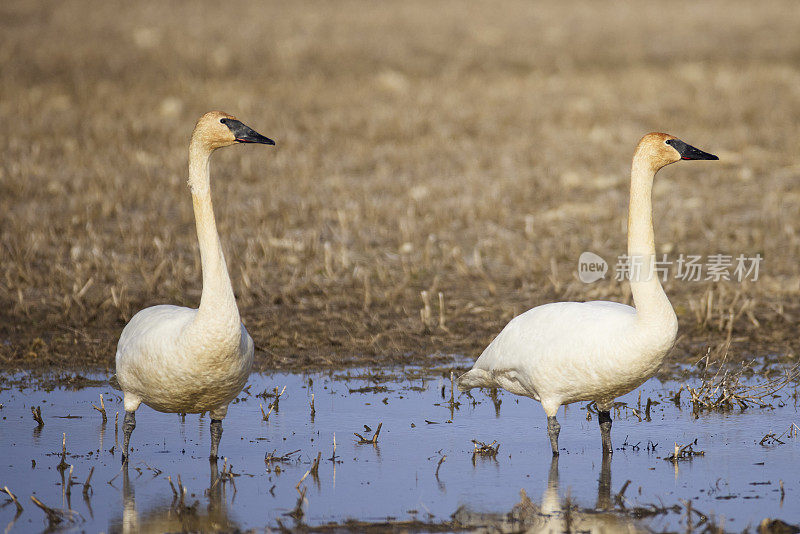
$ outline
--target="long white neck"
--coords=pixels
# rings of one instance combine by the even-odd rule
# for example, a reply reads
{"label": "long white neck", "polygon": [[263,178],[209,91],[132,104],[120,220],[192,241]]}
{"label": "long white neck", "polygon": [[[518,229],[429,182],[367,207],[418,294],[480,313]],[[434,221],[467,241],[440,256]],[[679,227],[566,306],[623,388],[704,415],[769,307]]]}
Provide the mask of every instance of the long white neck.
{"label": "long white neck", "polygon": [[203,285],[201,299],[198,312],[192,324],[193,330],[202,332],[204,337],[211,335],[225,335],[234,332],[238,333],[240,318],[219,237],[215,221],[210,191],[210,179],[209,162],[211,151],[193,140],[190,146],[189,171],[189,183],[192,195],[197,234],[201,258]]}
{"label": "long white neck", "polygon": [[631,267],[631,290],[637,312],[637,322],[647,324],[669,320],[674,317],[674,312],[660,282],[658,274],[655,270],[655,251],[652,206],[652,188],[654,176],[657,171],[652,168],[644,151],[637,151],[632,163],[628,226],[628,254]]}

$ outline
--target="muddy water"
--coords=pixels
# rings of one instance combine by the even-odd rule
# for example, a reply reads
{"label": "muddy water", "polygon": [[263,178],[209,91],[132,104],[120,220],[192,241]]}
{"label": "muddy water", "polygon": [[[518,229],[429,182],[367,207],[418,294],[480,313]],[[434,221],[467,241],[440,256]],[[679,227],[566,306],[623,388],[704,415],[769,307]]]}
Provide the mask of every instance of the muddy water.
{"label": "muddy water", "polygon": [[[781,443],[764,446],[759,443],[768,432],[779,435],[800,419],[795,389],[785,388],[769,399],[774,407],[694,416],[685,402],[679,407],[666,399],[681,383],[652,380],[641,388],[643,405],[648,397],[657,401],[647,422],[623,407],[614,417],[615,452],[610,462],[603,463],[596,417],[587,420],[587,408],[575,404],[560,412],[562,455],[552,464],[543,413],[538,403],[500,392],[495,399],[480,390],[471,398],[456,391],[451,411],[449,373],[394,369],[302,375],[254,375],[225,420],[221,451],[226,460],[209,464],[209,417],[157,413],[144,406],[138,411],[130,468],[121,470],[118,447],[122,436],[115,433],[115,413],[122,410],[120,394],[105,383],[74,389],[16,375],[4,377],[0,400],[0,484],[15,493],[24,509],[19,514],[11,501],[0,509],[0,528],[15,532],[41,531],[48,527],[47,515],[30,501],[31,494],[51,508],[73,511],[61,516],[60,528],[76,531],[260,530],[266,527],[320,526],[354,519],[367,522],[418,521],[426,528],[493,525],[501,528],[527,509],[529,525],[543,530],[563,529],[566,520],[576,529],[618,531],[686,529],[688,517],[695,526],[705,517],[726,529],[740,531],[769,517],[800,524],[800,438],[784,436]],[[695,442],[694,449],[705,454],[677,463],[664,460],[675,444]],[[473,455],[472,439],[501,445],[495,457]],[[277,407],[265,422],[259,405],[267,411],[275,387],[285,388]],[[103,393],[109,418],[105,426],[92,406]],[[66,464],[71,465],[73,485],[68,484],[70,466],[59,472],[63,433],[66,437]],[[29,413],[32,406],[41,406],[45,425],[39,429]],[[381,422],[377,444],[358,444],[354,431],[370,439]],[[310,474],[299,484],[319,452],[323,453],[317,476]],[[636,407],[638,392],[619,399]],[[84,481],[94,466],[90,487],[84,494]],[[531,499],[510,512],[521,502],[520,489]],[[264,462],[266,454],[286,459]],[[181,503],[178,476],[186,492]],[[313,392],[315,413],[308,406]]]}

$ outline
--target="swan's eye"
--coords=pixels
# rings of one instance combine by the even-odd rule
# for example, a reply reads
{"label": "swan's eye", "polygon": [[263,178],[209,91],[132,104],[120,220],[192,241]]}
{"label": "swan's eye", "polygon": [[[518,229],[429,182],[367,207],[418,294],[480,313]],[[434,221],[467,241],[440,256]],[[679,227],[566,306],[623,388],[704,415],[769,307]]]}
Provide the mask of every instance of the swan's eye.
{"label": "swan's eye", "polygon": [[226,121],[229,120],[225,118],[221,118],[219,122],[223,124],[226,124]]}

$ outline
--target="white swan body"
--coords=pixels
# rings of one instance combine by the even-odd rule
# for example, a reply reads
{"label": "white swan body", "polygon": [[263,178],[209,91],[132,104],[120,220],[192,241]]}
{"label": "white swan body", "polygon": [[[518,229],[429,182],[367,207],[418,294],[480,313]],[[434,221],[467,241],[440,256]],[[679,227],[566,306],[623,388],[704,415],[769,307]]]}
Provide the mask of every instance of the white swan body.
{"label": "white swan body", "polygon": [[209,157],[215,149],[237,143],[275,144],[271,140],[257,133],[231,116],[221,112],[209,112],[200,118],[193,132],[190,144],[189,174],[201,260],[203,279],[203,291],[198,309],[166,305],[154,306],[138,312],[125,327],[120,337],[116,355],[116,376],[124,394],[125,419],[124,424],[123,462],[127,459],[129,439],[135,425],[134,411],[143,403],[158,411],[192,413],[209,412],[211,417],[211,457],[215,459],[222,430],[221,420],[226,416],[228,405],[244,387],[252,367],[254,348],[253,342],[241,321],[216,227],[210,193]]}
{"label": "white swan body", "polygon": [[[663,356],[673,344],[677,328],[677,320],[665,322],[657,333],[636,328],[636,310],[629,306],[615,302],[596,301],[592,302],[564,302],[547,304],[531,309],[513,319],[482,353],[472,369],[461,381],[462,387],[500,387],[514,394],[530,397],[541,402],[548,413],[554,412],[561,405],[575,402],[596,400],[604,406],[616,397],[633,389],[657,371]],[[524,352],[528,357],[518,358]]]}
{"label": "white swan body", "polygon": [[553,454],[558,455],[557,438],[560,427],[555,417],[559,406],[579,401],[596,401],[599,410],[604,452],[611,452],[610,430],[611,422],[609,411],[615,398],[634,389],[655,374],[674,342],[677,332],[677,318],[655,272],[655,253],[651,199],[652,183],[656,172],[665,165],[684,159],[718,159],[666,134],[652,133],[642,138],[634,156],[631,175],[631,196],[629,209],[628,254],[638,265],[631,280],[631,289],[636,307],[605,301],[552,303],[536,307],[514,318],[482,353],[471,370],[458,378],[459,389],[466,390],[475,387],[497,387],[540,401],[548,417],[548,428]]}
{"label": "white swan body", "polygon": [[141,401],[157,411],[172,413],[197,413],[210,411],[213,419],[223,419],[228,405],[245,386],[253,361],[253,341],[243,324],[239,324],[238,331],[231,328],[229,340],[211,339],[190,339],[182,335],[196,318],[198,310],[170,305],[159,305],[142,310],[135,315],[124,329],[119,341],[117,356],[117,377],[125,392],[126,411],[133,411]]}

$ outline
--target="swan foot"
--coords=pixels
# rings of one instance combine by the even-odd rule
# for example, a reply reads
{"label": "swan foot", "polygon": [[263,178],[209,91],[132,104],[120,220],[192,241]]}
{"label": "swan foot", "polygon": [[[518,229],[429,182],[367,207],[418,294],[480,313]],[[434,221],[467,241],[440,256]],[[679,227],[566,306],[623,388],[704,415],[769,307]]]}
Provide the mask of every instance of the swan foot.
{"label": "swan foot", "polygon": [[131,435],[136,426],[135,417],[135,412],[131,411],[126,411],[122,427],[124,435],[122,454],[122,463],[127,464],[129,453],[129,446]]}
{"label": "swan foot", "polygon": [[212,419],[210,427],[211,439],[211,450],[209,459],[213,461],[217,460],[218,456],[218,449],[220,440],[223,432],[222,423],[222,419]]}
{"label": "swan foot", "polygon": [[613,449],[611,439],[612,420],[610,415],[610,411],[599,411],[599,425],[601,430],[602,442],[602,447],[604,455],[609,454],[613,454]]}
{"label": "swan foot", "polygon": [[557,420],[555,416],[548,416],[547,421],[547,429],[551,444],[552,452],[553,456],[559,456],[558,443],[558,438],[560,431],[561,427]]}

